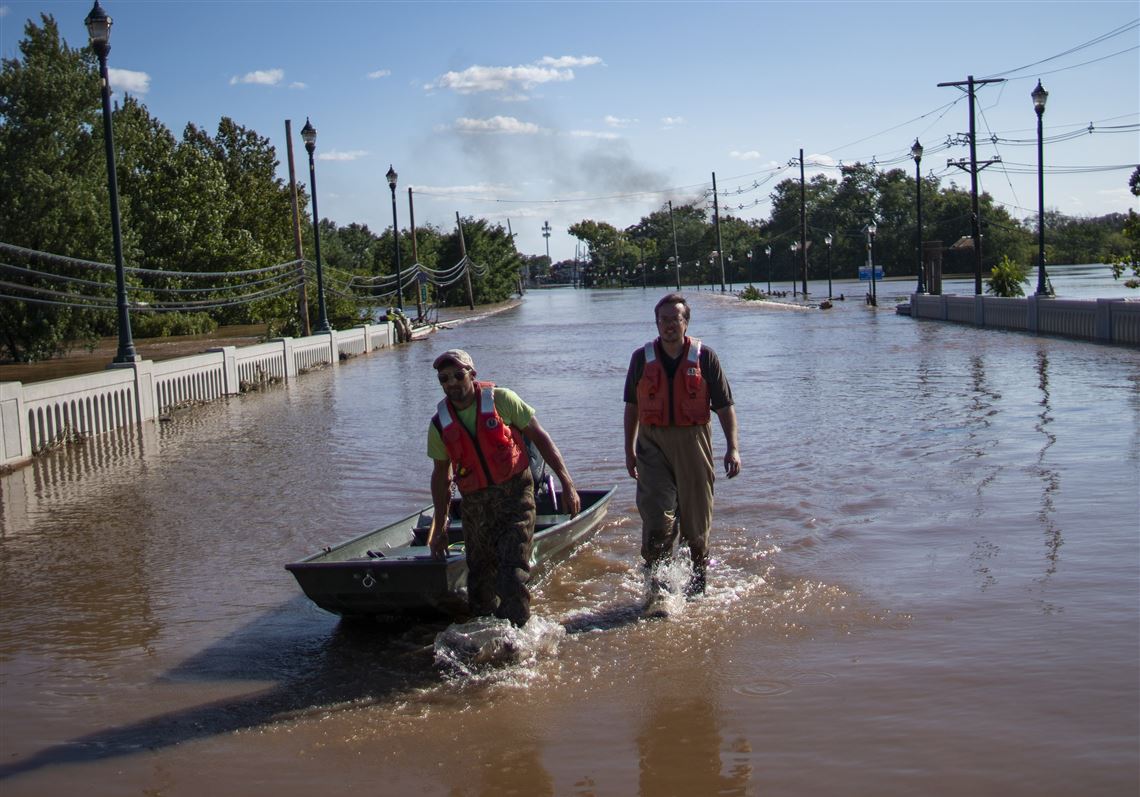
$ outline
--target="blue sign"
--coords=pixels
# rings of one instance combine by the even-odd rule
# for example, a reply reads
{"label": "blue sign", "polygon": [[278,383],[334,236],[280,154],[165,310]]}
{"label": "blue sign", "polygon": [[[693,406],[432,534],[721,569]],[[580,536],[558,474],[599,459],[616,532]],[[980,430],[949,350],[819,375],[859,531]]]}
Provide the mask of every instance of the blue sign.
{"label": "blue sign", "polygon": [[[858,266],[858,278],[862,281],[870,281],[870,267],[865,265]],[[874,266],[875,278],[876,281],[883,279],[883,266],[879,265]]]}

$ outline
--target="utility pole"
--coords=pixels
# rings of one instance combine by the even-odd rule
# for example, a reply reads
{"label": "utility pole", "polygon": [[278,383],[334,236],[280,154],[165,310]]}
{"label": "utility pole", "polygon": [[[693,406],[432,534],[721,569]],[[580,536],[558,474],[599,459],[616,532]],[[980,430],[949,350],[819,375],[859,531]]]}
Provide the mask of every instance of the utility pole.
{"label": "utility pole", "polygon": [[[521,266],[521,270],[516,279],[518,290],[520,297],[525,294],[524,284],[530,282],[530,277],[529,266],[524,262]],[[514,235],[511,226],[510,218],[507,218],[508,238],[515,252],[518,253],[515,246]]]}
{"label": "utility pole", "polygon": [[[980,218],[977,175],[979,170],[1000,161],[1000,156],[979,164],[976,157],[975,92],[976,85],[1005,82],[1003,78],[977,80],[970,74],[966,81],[948,82],[938,83],[938,87],[950,86],[959,88],[966,87],[969,104],[969,127],[968,138],[970,158],[968,170],[971,176],[971,201],[972,205],[971,228],[974,254],[975,278],[975,295],[982,295],[982,264]],[[967,171],[967,167],[963,159],[958,161],[948,160],[948,164]]]}
{"label": "utility pole", "polygon": [[714,215],[717,249],[717,256],[719,261],[721,278],[720,283],[721,292],[725,292],[725,281],[724,256],[721,238],[721,231],[717,195],[715,171],[712,176],[714,207]]}
{"label": "utility pole", "polygon": [[417,271],[416,293],[417,319],[422,321],[424,317],[424,306],[423,301],[426,276],[419,263],[414,216],[414,209],[413,188],[409,186],[408,193],[410,228],[409,232],[411,239],[412,254],[414,266]]}
{"label": "utility pole", "polygon": [[677,292],[681,291],[681,264],[679,256],[675,224],[672,201],[668,201],[674,251],[674,260],[676,271],[676,282]]}
{"label": "utility pole", "polygon": [[468,261],[464,235],[460,216],[457,210],[456,215],[457,227],[461,249],[461,253],[465,268],[464,269],[465,279],[468,299],[469,309],[474,310],[473,292],[470,273],[471,273],[471,263]]}
{"label": "utility pole", "polygon": [[807,277],[807,250],[808,246],[807,237],[806,212],[806,196],[803,149],[799,148],[799,159],[801,183],[800,211],[801,233],[800,237],[801,243],[800,251],[801,257],[802,292],[805,301],[808,296]]}

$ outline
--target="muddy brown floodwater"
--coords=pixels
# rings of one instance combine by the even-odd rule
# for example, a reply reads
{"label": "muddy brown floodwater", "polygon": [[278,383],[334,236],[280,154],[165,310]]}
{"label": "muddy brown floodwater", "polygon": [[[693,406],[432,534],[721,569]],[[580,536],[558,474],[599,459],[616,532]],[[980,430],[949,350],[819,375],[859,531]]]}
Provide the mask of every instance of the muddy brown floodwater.
{"label": "muddy brown floodwater", "polygon": [[[913,320],[848,300],[829,311],[776,311],[710,291],[692,292],[692,332],[719,352],[732,384],[741,428],[742,476],[717,482],[709,593],[659,621],[640,621],[639,525],[621,445],[622,382],[631,351],[653,335],[652,307],[662,290],[531,291],[516,308],[262,392],[179,413],[173,421],[54,452],[0,479],[0,791],[4,796],[332,794],[519,795],[1136,795],[1140,781],[1140,350]],[[453,346],[472,352],[481,377],[512,387],[537,408],[580,486],[619,486],[603,531],[535,591],[537,643],[519,665],[475,673],[439,668],[431,648],[444,623],[342,624],[307,601],[283,565],[429,503],[425,430],[440,389],[429,366],[435,352]]]}

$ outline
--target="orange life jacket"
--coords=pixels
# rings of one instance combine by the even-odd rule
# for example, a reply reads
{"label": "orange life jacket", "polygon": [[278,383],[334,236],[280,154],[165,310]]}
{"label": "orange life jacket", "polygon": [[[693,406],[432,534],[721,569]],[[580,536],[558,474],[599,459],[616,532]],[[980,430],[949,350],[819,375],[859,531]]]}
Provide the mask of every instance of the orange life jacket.
{"label": "orange life jacket", "polygon": [[637,387],[639,423],[648,426],[687,426],[708,424],[711,418],[710,400],[707,382],[703,378],[699,362],[701,340],[686,336],[682,357],[674,376],[672,385],[668,384],[665,368],[660,361],[655,341],[651,341],[645,345],[645,366]]}
{"label": "orange life jacket", "polygon": [[455,481],[462,495],[473,492],[494,484],[502,483],[526,469],[530,463],[522,433],[504,422],[494,406],[494,383],[476,382],[476,431],[473,436],[458,417],[458,412],[446,398],[439,402],[435,421],[452,464]]}

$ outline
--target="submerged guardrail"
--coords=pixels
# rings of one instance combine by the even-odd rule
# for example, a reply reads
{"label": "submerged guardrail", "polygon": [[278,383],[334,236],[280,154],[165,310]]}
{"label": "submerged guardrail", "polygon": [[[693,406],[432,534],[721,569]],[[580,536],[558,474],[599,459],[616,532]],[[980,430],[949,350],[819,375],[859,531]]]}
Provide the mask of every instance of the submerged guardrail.
{"label": "submerged guardrail", "polygon": [[156,362],[147,360],[112,365],[105,371],[32,383],[0,382],[0,466],[18,466],[36,454],[70,439],[79,439],[154,420],[181,406],[210,402],[276,382],[286,382],[312,368],[392,346],[394,338],[392,325],[388,322],[296,338],[282,338],[250,346],[212,348],[205,353]]}
{"label": "submerged guardrail", "polygon": [[908,312],[914,318],[941,320],[1065,337],[1101,342],[1140,346],[1140,301],[1124,298],[1086,300],[1080,299],[1061,299],[1035,296],[1010,298],[976,295],[971,296],[912,294],[908,311],[900,307],[899,312]]}

